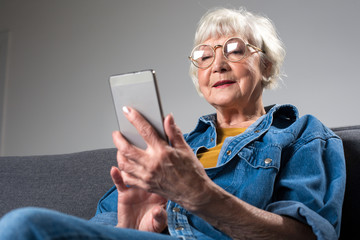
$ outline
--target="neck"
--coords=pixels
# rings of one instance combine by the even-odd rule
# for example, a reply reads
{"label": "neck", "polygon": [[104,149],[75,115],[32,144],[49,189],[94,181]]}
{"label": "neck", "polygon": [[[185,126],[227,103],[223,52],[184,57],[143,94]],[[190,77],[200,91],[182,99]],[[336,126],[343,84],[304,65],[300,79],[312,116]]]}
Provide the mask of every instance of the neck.
{"label": "neck", "polygon": [[251,106],[234,108],[217,108],[217,126],[221,128],[246,128],[250,126],[252,124],[260,117],[265,114],[265,110],[261,100],[260,102],[255,104]]}

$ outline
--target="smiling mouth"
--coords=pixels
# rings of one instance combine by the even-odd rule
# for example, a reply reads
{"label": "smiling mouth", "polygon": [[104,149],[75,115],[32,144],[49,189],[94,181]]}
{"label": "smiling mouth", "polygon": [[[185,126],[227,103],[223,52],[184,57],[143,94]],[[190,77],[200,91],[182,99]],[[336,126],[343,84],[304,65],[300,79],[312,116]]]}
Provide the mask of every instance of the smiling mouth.
{"label": "smiling mouth", "polygon": [[233,84],[237,82],[229,80],[228,80],[224,80],[216,82],[213,86],[215,88],[223,88]]}

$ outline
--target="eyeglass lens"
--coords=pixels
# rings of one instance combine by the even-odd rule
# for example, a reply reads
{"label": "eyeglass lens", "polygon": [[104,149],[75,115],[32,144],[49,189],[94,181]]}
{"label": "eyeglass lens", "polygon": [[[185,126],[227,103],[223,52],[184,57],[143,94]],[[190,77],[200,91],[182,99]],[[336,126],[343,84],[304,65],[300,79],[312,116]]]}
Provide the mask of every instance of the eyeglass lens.
{"label": "eyeglass lens", "polygon": [[[245,53],[246,49],[246,44],[239,38],[232,38],[225,42],[225,43],[223,47],[223,53],[226,59],[233,62],[239,61],[244,58]],[[192,53],[191,57],[193,62],[197,67],[204,68],[209,67],[213,62],[215,57],[215,53],[214,48],[209,45],[200,45],[196,47],[195,47]]]}

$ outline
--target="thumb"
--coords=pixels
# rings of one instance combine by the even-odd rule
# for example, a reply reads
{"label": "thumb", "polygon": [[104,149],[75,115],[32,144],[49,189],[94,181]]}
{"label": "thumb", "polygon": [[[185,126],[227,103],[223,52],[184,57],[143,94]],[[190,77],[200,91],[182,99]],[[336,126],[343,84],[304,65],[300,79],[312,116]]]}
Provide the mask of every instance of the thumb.
{"label": "thumb", "polygon": [[174,118],[172,114],[170,114],[166,116],[164,120],[164,127],[166,135],[167,135],[171,145],[174,147],[178,148],[182,148],[187,146],[187,144],[184,139],[183,136],[183,135],[180,129],[175,123]]}
{"label": "thumb", "polygon": [[112,167],[110,173],[112,179],[118,191],[124,191],[122,190],[126,189],[126,187],[123,181],[120,170],[116,167]]}
{"label": "thumb", "polygon": [[160,206],[157,206],[152,209],[153,222],[152,226],[153,225],[154,232],[162,232],[165,228],[167,225],[167,214],[164,208]]}

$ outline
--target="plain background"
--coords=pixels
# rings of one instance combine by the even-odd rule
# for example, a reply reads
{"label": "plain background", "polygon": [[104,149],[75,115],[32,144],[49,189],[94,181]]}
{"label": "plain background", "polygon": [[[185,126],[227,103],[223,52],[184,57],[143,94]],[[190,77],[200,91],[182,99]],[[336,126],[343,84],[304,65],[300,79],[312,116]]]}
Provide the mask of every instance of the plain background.
{"label": "plain background", "polygon": [[0,39],[10,39],[0,44],[8,50],[0,52],[0,86],[4,85],[0,92],[1,143],[0,155],[31,155],[67,153],[102,148],[113,147],[111,132],[118,129],[107,78],[113,74],[146,69],[156,69],[164,112],[174,114],[177,123],[185,133],[194,127],[199,116],[215,111],[203,99],[198,96],[188,75],[189,62],[187,57],[192,48],[193,37],[198,20],[207,10],[220,6],[237,8],[243,6],[248,10],[268,16],[274,23],[286,47],[287,53],[283,70],[287,76],[281,89],[264,92],[264,105],[276,103],[291,103],[298,107],[301,114],[313,114],[329,127],[335,127],[360,124],[360,116],[358,108],[359,82],[360,30],[360,2],[356,0],[304,0],[300,1],[286,0],[245,0],[231,1],[209,0],[4,0],[0,0]]}

